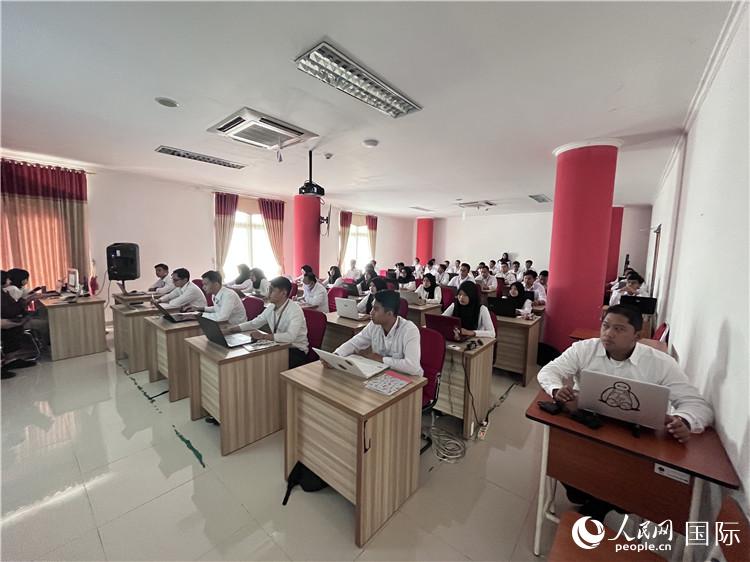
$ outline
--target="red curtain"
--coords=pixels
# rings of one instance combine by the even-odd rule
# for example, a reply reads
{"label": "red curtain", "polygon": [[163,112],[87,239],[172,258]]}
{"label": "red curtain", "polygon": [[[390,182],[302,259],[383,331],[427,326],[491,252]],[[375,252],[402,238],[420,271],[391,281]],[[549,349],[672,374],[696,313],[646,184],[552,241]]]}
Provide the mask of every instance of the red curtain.
{"label": "red curtain", "polygon": [[228,252],[232,236],[239,197],[235,194],[223,193],[215,193],[215,239],[216,269],[222,272]]}
{"label": "red curtain", "polygon": [[369,241],[372,259],[375,259],[376,253],[376,240],[377,226],[378,220],[377,216],[367,215],[366,218],[366,223],[368,230]]}
{"label": "red curtain", "polygon": [[258,203],[274,256],[280,268],[283,272],[284,265],[283,242],[283,230],[285,202],[279,200],[259,199]]}
{"label": "red curtain", "polygon": [[352,213],[347,211],[341,211],[340,214],[339,248],[338,264],[339,268],[343,268],[343,264],[346,252],[352,220]]}

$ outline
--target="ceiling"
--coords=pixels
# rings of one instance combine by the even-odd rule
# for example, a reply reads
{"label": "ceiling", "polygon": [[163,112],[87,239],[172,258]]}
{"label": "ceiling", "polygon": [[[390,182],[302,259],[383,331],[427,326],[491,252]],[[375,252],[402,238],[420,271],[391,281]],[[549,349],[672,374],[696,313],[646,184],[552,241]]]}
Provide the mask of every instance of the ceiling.
{"label": "ceiling", "polygon": [[[275,154],[207,133],[205,129],[245,105],[317,133],[314,180],[326,188],[328,201],[346,208],[395,215],[426,216],[410,206],[430,208],[436,217],[459,214],[456,198],[497,200],[496,213],[549,211],[552,205],[535,203],[528,195],[554,193],[555,161],[551,151],[558,145],[604,136],[624,139],[617,168],[615,204],[650,204],[729,7],[729,2],[466,3],[330,2],[218,3],[2,2],[2,148],[88,162],[97,166],[176,180],[185,183],[258,194],[294,195],[307,175],[306,146],[286,149],[283,163],[277,163]],[[422,111],[397,119],[391,118],[297,70],[292,60],[326,37],[423,107]],[[162,143],[247,164],[243,170],[232,170],[154,153]],[[169,110],[153,102],[155,96],[173,97],[182,106]],[[360,142],[368,137],[380,140],[378,149],[365,149]]]}

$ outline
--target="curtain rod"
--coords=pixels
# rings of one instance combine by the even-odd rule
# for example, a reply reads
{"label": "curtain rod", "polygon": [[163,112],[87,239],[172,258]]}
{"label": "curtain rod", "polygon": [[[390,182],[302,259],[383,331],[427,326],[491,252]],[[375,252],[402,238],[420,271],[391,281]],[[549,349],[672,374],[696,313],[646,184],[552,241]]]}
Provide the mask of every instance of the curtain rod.
{"label": "curtain rod", "polygon": [[95,175],[95,172],[90,172],[84,169],[69,168],[67,167],[55,164],[50,164],[34,161],[8,157],[2,157],[2,160],[28,166],[51,169],[55,169],[78,173],[83,173],[89,175]]}

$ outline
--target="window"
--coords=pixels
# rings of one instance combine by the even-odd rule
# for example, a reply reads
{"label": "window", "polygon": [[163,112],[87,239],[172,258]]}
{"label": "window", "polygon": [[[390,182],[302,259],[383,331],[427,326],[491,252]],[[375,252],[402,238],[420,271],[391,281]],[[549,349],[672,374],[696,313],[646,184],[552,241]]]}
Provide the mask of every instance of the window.
{"label": "window", "polygon": [[363,269],[364,265],[372,259],[369,241],[368,229],[366,225],[358,226],[351,225],[350,231],[343,265],[344,269],[342,273],[349,269],[350,260],[357,259],[357,268]]}
{"label": "window", "polygon": [[277,276],[280,272],[280,268],[273,254],[262,216],[258,214],[249,214],[239,211],[235,215],[235,221],[234,228],[227,257],[223,267],[224,278],[229,281],[235,279],[238,273],[237,266],[244,263],[252,268],[257,267],[263,270],[264,274],[270,278]]}

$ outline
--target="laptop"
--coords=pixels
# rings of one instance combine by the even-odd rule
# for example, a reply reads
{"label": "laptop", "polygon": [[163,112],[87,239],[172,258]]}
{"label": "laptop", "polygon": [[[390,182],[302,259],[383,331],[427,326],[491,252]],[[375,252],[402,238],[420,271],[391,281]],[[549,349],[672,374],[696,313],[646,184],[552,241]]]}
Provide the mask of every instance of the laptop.
{"label": "laptop", "polygon": [[525,299],[532,301],[532,304],[535,300],[535,291],[531,290],[531,291],[526,290],[525,292],[524,290],[524,295]]}
{"label": "laptop", "polygon": [[583,370],[581,374],[579,384],[578,408],[594,412],[623,421],[654,429],[660,429],[664,427],[667,412],[669,396],[669,388],[665,386],[614,376],[599,372]]}
{"label": "laptop", "polygon": [[127,291],[123,285],[118,283],[119,284],[117,284],[120,289],[122,294],[124,295],[131,296],[142,296],[148,294],[142,291]]}
{"label": "laptop", "polygon": [[413,305],[422,305],[426,302],[418,296],[416,292],[412,291],[400,291],[400,297],[407,301],[408,304]]}
{"label": "laptop", "polygon": [[380,373],[388,368],[386,364],[378,362],[359,356],[354,356],[342,357],[313,347],[313,351],[324,361],[337,371],[341,371],[361,378],[368,379]]}
{"label": "laptop", "polygon": [[655,313],[657,301],[657,298],[638,296],[631,296],[625,295],[621,297],[620,303],[623,305],[628,305],[638,309],[643,315],[651,315]]}
{"label": "laptop", "polygon": [[255,340],[249,336],[242,334],[223,334],[218,322],[199,316],[197,319],[202,330],[208,339],[215,344],[228,348],[232,348],[239,347],[243,345],[255,343]]}
{"label": "laptop", "polygon": [[359,313],[357,309],[357,303],[353,300],[346,298],[336,297],[335,302],[337,314],[341,317],[358,321],[370,319],[370,315]]}
{"label": "laptop", "polygon": [[357,297],[360,295],[358,285],[355,283],[345,283],[341,286],[344,288],[348,291],[348,295]]}
{"label": "laptop", "polygon": [[198,314],[194,313],[176,313],[172,314],[160,304],[154,300],[154,305],[162,314],[163,318],[173,323],[177,323],[196,320]]}
{"label": "laptop", "polygon": [[488,309],[496,314],[496,315],[506,317],[516,317],[517,315],[515,304],[512,300],[494,297],[488,297]]}
{"label": "laptop", "polygon": [[461,323],[459,318],[451,316],[445,316],[434,314],[427,314],[425,316],[427,328],[435,330],[442,334],[447,341],[465,341],[469,337],[460,335],[457,338],[454,333],[455,328],[461,329]]}

